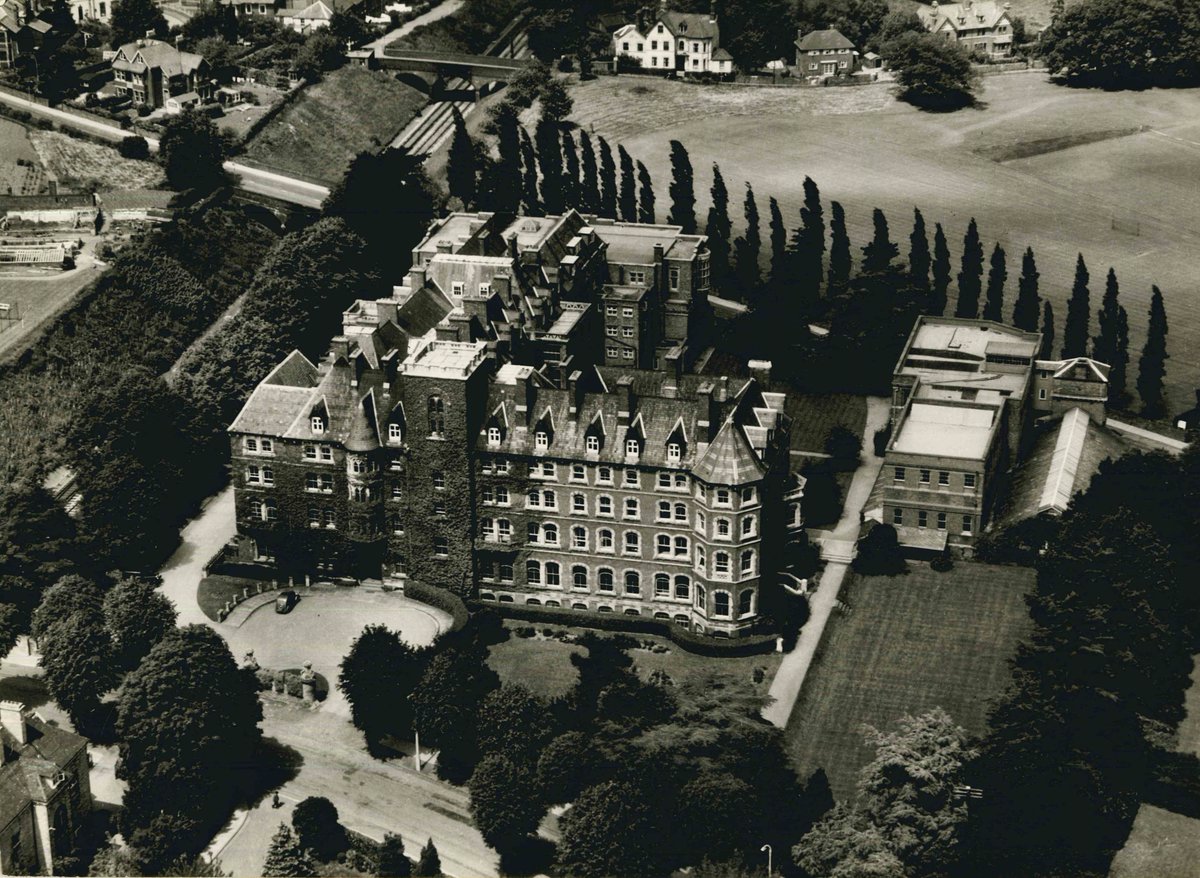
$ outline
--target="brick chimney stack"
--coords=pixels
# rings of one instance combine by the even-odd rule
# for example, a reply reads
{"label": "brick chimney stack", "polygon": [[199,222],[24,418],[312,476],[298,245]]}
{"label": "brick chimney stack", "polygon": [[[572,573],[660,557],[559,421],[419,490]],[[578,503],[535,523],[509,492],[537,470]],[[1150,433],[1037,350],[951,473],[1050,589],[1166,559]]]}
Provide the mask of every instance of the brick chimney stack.
{"label": "brick chimney stack", "polygon": [[28,743],[28,730],[21,703],[13,701],[0,701],[0,726],[22,745]]}
{"label": "brick chimney stack", "polygon": [[618,426],[628,426],[632,421],[635,408],[635,396],[633,386],[633,378],[629,376],[623,376],[618,379],[616,392],[618,399]]}

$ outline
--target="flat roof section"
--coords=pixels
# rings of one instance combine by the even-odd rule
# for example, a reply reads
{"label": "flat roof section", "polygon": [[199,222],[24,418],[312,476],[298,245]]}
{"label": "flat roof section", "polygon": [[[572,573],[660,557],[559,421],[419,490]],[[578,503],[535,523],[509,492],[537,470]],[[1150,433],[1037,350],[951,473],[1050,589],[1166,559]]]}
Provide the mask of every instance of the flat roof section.
{"label": "flat roof section", "polygon": [[929,403],[914,402],[891,448],[897,452],[981,460],[986,456],[996,410],[940,405]]}

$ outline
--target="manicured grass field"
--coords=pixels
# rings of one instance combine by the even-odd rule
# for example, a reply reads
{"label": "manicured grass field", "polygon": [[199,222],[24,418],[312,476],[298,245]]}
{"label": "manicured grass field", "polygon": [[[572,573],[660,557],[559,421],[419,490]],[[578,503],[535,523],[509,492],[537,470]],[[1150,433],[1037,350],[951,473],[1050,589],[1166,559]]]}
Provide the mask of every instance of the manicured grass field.
{"label": "manicured grass field", "polygon": [[[785,410],[793,419],[791,430],[791,449],[800,451],[824,453],[824,444],[830,430],[835,426],[843,426],[861,437],[866,421],[866,397],[847,394],[830,394],[826,395],[804,394],[789,391]],[[865,452],[870,453],[871,449],[867,447]]]}
{"label": "manicured grass field", "polygon": [[244,158],[254,165],[331,185],[340,181],[349,163],[358,153],[389,143],[428,101],[423,94],[383,73],[356,66],[349,66],[328,74],[321,82],[308,88],[266,125],[248,144]]}
{"label": "manicured grass field", "polygon": [[873,757],[873,751],[862,742],[861,726],[890,727],[900,716],[942,706],[969,732],[984,733],[988,701],[1002,692],[1009,678],[1007,662],[1030,626],[1023,595],[1033,586],[1034,575],[1031,569],[960,562],[948,573],[933,572],[927,564],[913,564],[909,576],[861,578],[850,574],[841,596],[853,609],[832,619],[786,731],[797,768],[804,774],[822,766],[828,773],[836,798],[852,796],[859,769]]}
{"label": "manicured grass field", "polygon": [[67,306],[85,286],[101,274],[89,264],[67,272],[56,271],[44,273],[28,270],[10,275],[0,274],[0,301],[19,308],[22,321],[0,321],[0,361],[20,353],[38,336],[38,332],[51,317]]}
{"label": "manicured grass field", "polygon": [[[630,654],[642,677],[647,678],[656,671],[664,671],[678,687],[720,688],[747,694],[765,695],[780,662],[780,657],[774,654],[732,658],[708,658],[689,653],[662,637],[638,634],[633,636],[639,641],[665,645],[669,651],[656,653],[646,649],[633,649]],[[542,637],[522,638],[513,634],[507,641],[491,646],[488,662],[504,683],[518,683],[548,698],[565,694],[577,682],[578,674],[569,656],[583,651],[581,647]],[[546,629],[556,631],[573,630],[560,626],[506,620],[505,625],[510,631],[528,625],[540,632]],[[764,669],[764,679],[756,684],[752,678],[756,668]]]}
{"label": "manicured grass field", "polygon": [[[1011,313],[1022,251],[1032,245],[1037,258],[1042,294],[1054,304],[1059,339],[1077,254],[1082,251],[1092,273],[1092,303],[1097,306],[1108,266],[1116,268],[1130,321],[1132,369],[1144,341],[1151,283],[1163,288],[1170,322],[1168,392],[1171,410],[1189,409],[1200,374],[1200,300],[1195,279],[1200,273],[1200,229],[1193,206],[1200,202],[1200,89],[1105,92],[1056,86],[1039,72],[984,77],[980,108],[945,114],[922,113],[893,99],[889,84],[827,89],[709,87],[634,76],[604,77],[572,87],[575,106],[569,120],[623,146],[652,172],[660,220],[669,210],[669,140],[678,139],[688,148],[695,171],[698,218],[706,217],[712,164],[718,161],[730,190],[740,190],[743,179],[753,185],[763,217],[768,196],[777,197],[789,228],[798,225],[804,176],[811,176],[820,188],[828,222],[830,200],[844,204],[854,256],[870,238],[872,208],[881,207],[889,221],[892,240],[906,253],[914,205],[922,209],[929,227],[943,223],[956,272],[967,222],[975,216],[988,251],[998,240],[1009,255],[1006,315]],[[1143,127],[1147,132],[1078,146],[1005,164],[990,159],[1068,133],[1077,138]],[[741,234],[740,211],[734,211],[734,235]]]}

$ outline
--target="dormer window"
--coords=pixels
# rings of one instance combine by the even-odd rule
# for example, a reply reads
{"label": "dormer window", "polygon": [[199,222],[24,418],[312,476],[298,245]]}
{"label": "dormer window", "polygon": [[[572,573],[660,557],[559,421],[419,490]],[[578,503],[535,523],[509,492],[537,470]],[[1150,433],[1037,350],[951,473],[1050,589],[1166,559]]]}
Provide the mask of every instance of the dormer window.
{"label": "dormer window", "polygon": [[638,439],[631,438],[626,440],[626,453],[627,457],[638,457],[640,450],[640,443]]}
{"label": "dormer window", "polygon": [[500,444],[502,436],[500,428],[497,426],[488,427],[487,436],[488,445],[495,446]]}
{"label": "dormer window", "polygon": [[323,434],[325,427],[324,419],[320,416],[311,416],[311,429],[314,434]]}
{"label": "dormer window", "polygon": [[544,450],[548,449],[549,441],[549,435],[544,431],[537,431],[535,434],[535,447],[540,450]]}
{"label": "dormer window", "polygon": [[598,436],[594,435],[588,435],[585,439],[585,447],[587,452],[592,453],[598,453],[600,449],[600,441]]}
{"label": "dormer window", "polygon": [[479,283],[479,294],[483,296],[490,295],[491,291],[491,287],[490,283]]}
{"label": "dormer window", "polygon": [[459,298],[464,294],[464,283],[460,281],[454,281],[451,285],[451,292],[454,297]]}
{"label": "dormer window", "polygon": [[402,430],[400,424],[392,423],[388,425],[388,441],[391,443],[400,443],[402,440]]}

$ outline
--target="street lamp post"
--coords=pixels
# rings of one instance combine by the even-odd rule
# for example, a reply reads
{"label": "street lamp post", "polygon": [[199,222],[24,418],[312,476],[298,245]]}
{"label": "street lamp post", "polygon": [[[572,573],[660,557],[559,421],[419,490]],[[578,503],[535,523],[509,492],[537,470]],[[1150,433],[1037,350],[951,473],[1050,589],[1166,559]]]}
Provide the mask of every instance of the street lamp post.
{"label": "street lamp post", "polygon": [[760,849],[761,852],[767,853],[768,861],[768,878],[772,878],[773,874],[773,850],[771,844],[764,844]]}

